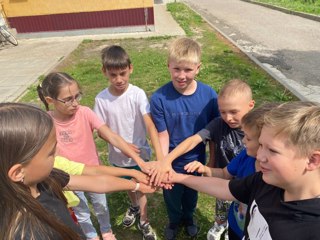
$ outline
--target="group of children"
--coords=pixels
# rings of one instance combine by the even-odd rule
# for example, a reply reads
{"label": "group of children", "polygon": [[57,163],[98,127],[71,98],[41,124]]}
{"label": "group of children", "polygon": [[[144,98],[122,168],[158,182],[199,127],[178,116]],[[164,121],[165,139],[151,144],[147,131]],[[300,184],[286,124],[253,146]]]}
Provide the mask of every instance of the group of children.
{"label": "group of children", "polygon": [[[145,240],[154,240],[158,238],[148,219],[146,193],[155,192],[155,186],[162,186],[169,224],[164,229],[165,240],[175,240],[182,225],[189,236],[196,237],[199,231],[199,225],[194,217],[199,191],[216,197],[215,221],[207,236],[207,240],[229,239],[234,240],[247,239],[254,240],[318,239],[320,219],[320,173],[320,108],[317,104],[308,102],[293,102],[281,104],[265,104],[255,109],[250,86],[242,80],[235,79],[228,82],[217,94],[211,87],[196,80],[201,64],[201,50],[198,43],[188,38],[178,38],[169,47],[168,64],[171,80],[154,93],[149,101],[143,90],[129,83],[130,75],[133,71],[133,66],[128,55],[122,47],[113,45],[102,50],[102,72],[109,82],[109,86],[96,96],[94,110],[80,105],[82,93],[78,82],[66,73],[57,72],[48,74],[38,88],[39,97],[45,105],[47,113],[33,106],[16,103],[0,103],[0,140],[1,144],[0,175],[2,182],[0,189],[2,213],[0,239],[101,239],[91,221],[87,197],[90,199],[99,223],[102,240],[117,239],[111,228],[108,206],[105,193],[126,190],[131,201],[122,221],[124,227],[130,227],[136,222]],[[101,165],[93,137],[94,130],[108,143],[108,159],[112,167]],[[150,137],[157,161],[150,162],[151,150],[146,135]],[[206,165],[206,142],[209,142],[210,156]],[[74,210],[75,220],[69,212]]]}

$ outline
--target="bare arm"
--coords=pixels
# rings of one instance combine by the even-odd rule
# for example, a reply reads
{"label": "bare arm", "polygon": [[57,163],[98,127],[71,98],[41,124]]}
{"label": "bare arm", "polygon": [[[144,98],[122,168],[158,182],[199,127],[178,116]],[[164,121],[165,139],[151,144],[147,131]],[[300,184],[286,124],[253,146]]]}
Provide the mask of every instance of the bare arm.
{"label": "bare arm", "polygon": [[172,181],[178,183],[183,184],[193,189],[210,195],[220,199],[229,200],[236,200],[231,193],[229,189],[229,180],[221,179],[222,178],[208,177],[201,177],[189,175],[175,173],[172,177]]}
{"label": "bare arm", "polygon": [[182,155],[190,151],[191,150],[201,142],[202,142],[200,135],[196,134],[190,137],[189,137],[182,142],[169,153],[165,158],[165,160],[171,163],[177,158]]}
{"label": "bare arm", "polygon": [[208,167],[213,168],[215,163],[215,143],[213,141],[209,141],[209,162],[207,164]]}
{"label": "bare arm", "polygon": [[145,174],[139,171],[132,169],[120,168],[116,167],[97,165],[99,166],[93,166],[85,165],[84,169],[83,170],[82,175],[108,175],[117,177],[124,176],[129,176],[134,178],[139,182],[141,182],[147,184],[149,183],[149,177]]}
{"label": "bare arm", "polygon": [[233,176],[228,173],[227,167],[223,168],[211,168],[205,165],[204,165],[198,161],[195,161],[188,163],[184,168],[188,173],[193,172],[197,172],[204,175],[204,176],[221,178],[226,179],[232,179]]}
{"label": "bare arm", "polygon": [[158,135],[158,134],[157,130],[154,124],[150,115],[151,114],[145,114],[143,117],[145,122],[146,128],[151,140],[156,156],[156,157],[158,161],[162,161],[164,156],[163,153]]}
{"label": "bare arm", "polygon": [[[117,191],[132,190],[136,188],[137,184],[133,181],[125,179],[107,175],[97,175],[93,176],[79,175],[70,175],[70,180],[67,186],[68,190],[73,190],[86,191],[100,193],[108,193]],[[138,190],[144,193],[152,193],[155,189],[147,185],[140,183],[140,187]]]}
{"label": "bare arm", "polygon": [[158,136],[162,151],[163,155],[164,156],[168,155],[169,151],[169,134],[167,130],[166,130],[162,132],[160,132],[159,131]]}
{"label": "bare arm", "polygon": [[132,158],[139,166],[144,172],[149,173],[148,169],[145,169],[145,163],[136,152],[132,150],[132,149],[126,142],[122,137],[112,131],[107,125],[103,125],[98,129],[98,133],[100,137],[111,144],[119,149],[127,156]]}

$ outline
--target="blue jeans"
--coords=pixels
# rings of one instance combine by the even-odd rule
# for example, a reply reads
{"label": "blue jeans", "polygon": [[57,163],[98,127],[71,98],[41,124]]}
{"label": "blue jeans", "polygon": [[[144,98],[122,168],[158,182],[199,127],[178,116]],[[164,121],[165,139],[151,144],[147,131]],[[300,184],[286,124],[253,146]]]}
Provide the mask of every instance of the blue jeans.
{"label": "blue jeans", "polygon": [[169,222],[172,224],[179,224],[183,222],[190,225],[193,221],[193,215],[195,211],[197,203],[198,197],[198,192],[181,184],[175,184],[171,190],[163,190],[163,194],[169,218]]}
{"label": "blue jeans", "polygon": [[[94,227],[90,218],[90,211],[87,199],[84,192],[79,191],[75,191],[75,194],[79,197],[80,201],[79,205],[73,208],[76,216],[81,227],[84,233],[88,239],[96,237],[98,235]],[[101,233],[108,232],[111,228],[109,210],[107,206],[107,200],[105,194],[101,194],[86,192],[86,195],[90,198],[92,205],[100,226]]]}

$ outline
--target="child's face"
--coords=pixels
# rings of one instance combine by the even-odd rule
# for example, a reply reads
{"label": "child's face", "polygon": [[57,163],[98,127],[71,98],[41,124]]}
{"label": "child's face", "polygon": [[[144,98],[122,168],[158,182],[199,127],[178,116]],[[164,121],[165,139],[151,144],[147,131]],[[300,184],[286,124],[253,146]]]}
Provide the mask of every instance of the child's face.
{"label": "child's face", "polygon": [[290,186],[294,186],[298,183],[301,178],[305,173],[309,160],[307,157],[298,157],[296,149],[292,146],[286,144],[286,139],[282,137],[275,136],[274,130],[270,127],[264,126],[261,133],[259,140],[260,146],[257,155],[257,159],[259,162],[263,175],[263,179],[266,183],[270,184],[286,189],[290,188]]}
{"label": "child's face", "polygon": [[258,149],[259,149],[259,136],[254,129],[243,126],[242,129],[244,132],[244,136],[243,140],[242,140],[246,148],[247,152],[248,155],[252,157],[256,158]]}
{"label": "child's face", "polygon": [[24,175],[25,173],[24,184],[25,184],[29,186],[33,186],[38,183],[42,181],[48,177],[53,168],[55,151],[56,149],[56,142],[57,144],[56,137],[55,128],[53,127],[47,140],[40,150],[33,158],[24,168]]}
{"label": "child's face", "polygon": [[228,97],[218,97],[218,105],[221,116],[222,119],[227,123],[230,128],[240,128],[241,120],[243,116],[251,110],[254,106],[254,101],[246,97],[239,95],[240,96]]}
{"label": "child's face", "polygon": [[70,116],[74,115],[77,110],[79,106],[79,102],[76,100],[79,95],[81,95],[80,90],[75,82],[74,82],[69,85],[67,85],[61,88],[58,95],[57,99],[53,99],[53,103],[55,107],[55,110],[64,115],[66,115]]}
{"label": "child's face", "polygon": [[129,79],[130,75],[133,71],[133,67],[131,64],[130,66],[123,69],[107,69],[103,70],[104,75],[107,77],[110,83],[109,91],[110,89],[112,93],[112,94],[119,95],[120,95],[126,91],[129,85]]}
{"label": "child's face", "polygon": [[187,92],[191,86],[190,86],[193,81],[194,81],[196,76],[199,72],[200,66],[200,64],[191,63],[186,61],[178,62],[174,60],[170,60],[168,66],[169,71],[171,76],[171,79],[176,90],[181,93]]}

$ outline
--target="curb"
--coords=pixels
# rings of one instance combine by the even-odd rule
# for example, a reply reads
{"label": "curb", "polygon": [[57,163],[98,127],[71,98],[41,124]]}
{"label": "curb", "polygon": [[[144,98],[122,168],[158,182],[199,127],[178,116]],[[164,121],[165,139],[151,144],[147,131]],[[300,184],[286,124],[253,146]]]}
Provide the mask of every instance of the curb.
{"label": "curb", "polygon": [[[279,83],[286,89],[291,92],[294,96],[303,101],[308,101],[308,98],[307,98],[299,91],[292,86],[291,85],[286,77],[282,74],[277,71],[273,68],[268,67],[264,64],[259,61],[259,60],[249,53],[247,52],[232,39],[226,34],[221,30],[209,21],[208,19],[195,9],[192,9],[194,12],[201,16],[201,18],[205,21],[223,37],[242,52],[244,54],[253,62],[259,67],[263,70],[272,78]],[[242,0],[240,1],[244,1],[246,0]]]}
{"label": "curb", "polygon": [[249,0],[241,0],[241,1],[250,3],[258,5],[269,8],[275,10],[283,12],[289,14],[298,16],[309,19],[311,20],[320,22],[320,16],[311,14],[303,13],[304,12],[299,12],[291,10],[285,8],[272,5],[265,3]]}

